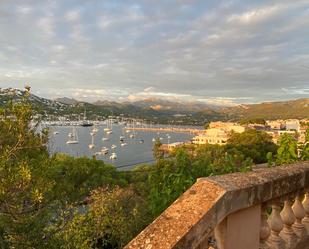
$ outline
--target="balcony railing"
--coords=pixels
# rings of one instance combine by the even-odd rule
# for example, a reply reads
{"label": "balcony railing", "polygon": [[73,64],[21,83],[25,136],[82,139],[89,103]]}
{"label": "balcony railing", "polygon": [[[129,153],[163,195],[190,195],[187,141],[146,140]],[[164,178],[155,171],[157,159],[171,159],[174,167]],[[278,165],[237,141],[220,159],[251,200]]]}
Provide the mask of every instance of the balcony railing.
{"label": "balcony railing", "polygon": [[259,168],[247,173],[237,173],[198,179],[198,181],[168,208],[152,223],[126,246],[125,249],[204,249],[208,248],[221,249],[309,249],[309,161],[295,164],[271,168]]}

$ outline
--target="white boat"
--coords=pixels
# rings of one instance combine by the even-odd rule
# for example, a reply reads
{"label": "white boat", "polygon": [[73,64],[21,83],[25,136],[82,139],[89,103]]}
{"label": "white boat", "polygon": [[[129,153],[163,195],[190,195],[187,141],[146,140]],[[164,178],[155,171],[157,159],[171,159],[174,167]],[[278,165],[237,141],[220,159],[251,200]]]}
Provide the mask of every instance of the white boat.
{"label": "white boat", "polygon": [[65,143],[70,144],[77,144],[79,143],[78,139],[78,135],[77,132],[76,127],[73,127],[72,132],[73,133],[69,133],[69,140]]}
{"label": "white boat", "polygon": [[57,135],[60,133],[57,131],[56,131],[52,134]]}
{"label": "white boat", "polygon": [[111,129],[107,127],[107,128],[102,129],[104,130],[104,132],[112,131],[111,130]]}
{"label": "white boat", "polygon": [[110,134],[114,133],[110,130],[111,131],[107,131],[106,134]]}
{"label": "white boat", "polygon": [[134,138],[135,137],[133,133],[132,135],[131,133],[130,138]]}
{"label": "white boat", "polygon": [[109,149],[105,147],[102,147],[101,152],[104,156],[105,155],[109,153]]}
{"label": "white boat", "polygon": [[112,145],[111,148],[112,149],[118,148],[117,147],[116,145]]}
{"label": "white boat", "polygon": [[102,141],[109,141],[109,138],[105,137],[104,138],[103,136]]}
{"label": "white boat", "polygon": [[152,142],[155,142],[157,140],[154,138],[153,137]]}
{"label": "white boat", "polygon": [[88,145],[89,149],[92,149],[96,146],[94,144],[90,144]]}
{"label": "white boat", "polygon": [[122,143],[120,144],[122,147],[127,146],[127,143]]}
{"label": "white boat", "polygon": [[111,160],[113,160],[117,159],[117,154],[116,153],[112,153],[110,157]]}

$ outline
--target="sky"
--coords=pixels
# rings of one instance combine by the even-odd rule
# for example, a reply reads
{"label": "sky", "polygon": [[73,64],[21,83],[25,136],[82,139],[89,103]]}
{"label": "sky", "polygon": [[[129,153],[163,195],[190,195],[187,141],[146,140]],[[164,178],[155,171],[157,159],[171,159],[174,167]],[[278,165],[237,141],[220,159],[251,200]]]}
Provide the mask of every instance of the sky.
{"label": "sky", "polygon": [[249,0],[214,1],[210,0],[55,0],[0,0],[0,87],[11,87],[22,88],[26,84],[31,85],[33,93],[44,97],[53,98],[64,96],[90,102],[98,100],[133,101],[151,97],[185,101],[199,101],[211,104],[230,105],[241,103],[253,103],[309,97],[309,0]]}

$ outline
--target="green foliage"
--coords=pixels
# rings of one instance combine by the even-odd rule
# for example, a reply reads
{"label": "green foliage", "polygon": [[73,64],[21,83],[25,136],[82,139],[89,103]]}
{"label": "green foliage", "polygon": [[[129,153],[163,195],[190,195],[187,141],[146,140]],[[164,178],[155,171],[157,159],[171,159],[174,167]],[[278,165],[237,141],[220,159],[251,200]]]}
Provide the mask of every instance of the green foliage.
{"label": "green foliage", "polygon": [[294,137],[289,134],[283,134],[280,138],[278,151],[277,152],[277,158],[276,163],[280,165],[281,164],[285,164],[292,163],[298,160],[298,154],[297,141]]}
{"label": "green foliage", "polygon": [[[48,133],[37,130],[37,125],[33,125],[33,110],[27,99],[28,91],[21,103],[10,102],[5,108],[0,109],[0,219],[0,248],[60,248],[59,244],[65,248],[76,248],[71,246],[66,238],[64,232],[67,226],[74,227],[72,222],[82,218],[80,210],[91,191],[102,186],[110,186],[110,190],[114,185],[128,186],[129,177],[118,173],[115,168],[101,161],[85,158],[74,158],[60,154],[50,157],[46,147]],[[130,228],[133,233],[142,228],[144,222],[134,221],[135,230]],[[125,234],[120,241],[126,241],[132,238],[133,234]],[[91,227],[80,227],[79,230],[91,230]],[[141,202],[137,194],[133,202]],[[124,221],[118,228],[131,221],[121,219]],[[82,209],[88,214],[86,207]],[[83,248],[83,242],[79,246]],[[142,220],[147,219],[145,215]]]}
{"label": "green foliage", "polygon": [[161,160],[154,166],[155,170],[149,174],[149,179],[150,195],[149,193],[150,208],[154,216],[156,216],[159,214],[175,200],[181,194],[189,187],[193,184],[194,180],[191,173],[190,164],[191,166],[190,160],[188,156],[184,150],[179,150],[176,154],[175,159]]}
{"label": "green foliage", "polygon": [[266,133],[262,131],[252,130],[254,129],[249,129],[242,133],[236,133],[232,132],[227,142],[228,151],[230,149],[236,149],[240,151],[243,155],[252,159],[254,163],[263,163],[267,162],[267,153],[271,152],[271,153],[275,154],[277,149],[277,145],[272,142],[272,138]]}
{"label": "green foliage", "polygon": [[303,144],[300,144],[299,149],[300,153],[299,158],[300,156],[300,160],[309,160],[309,128],[307,128],[306,131],[305,136],[305,140]]}
{"label": "green foliage", "polygon": [[161,148],[162,144],[159,138],[157,138],[154,144],[153,149],[153,157],[158,161],[163,159],[164,157],[164,152]]}
{"label": "green foliage", "polygon": [[122,188],[118,187],[112,188],[107,187],[94,190],[89,199],[86,212],[80,211],[81,208],[75,209],[74,218],[67,223],[65,227],[54,239],[53,244],[54,248],[73,249],[88,249],[98,248],[105,249],[121,248],[134,236],[140,231],[140,228],[145,226],[151,221],[147,219],[147,210],[145,201],[133,191],[132,187]]}
{"label": "green foliage", "polygon": [[154,217],[158,215],[163,211],[200,177],[206,177],[212,175],[230,173],[239,171],[244,172],[251,170],[252,160],[246,157],[237,150],[227,152],[226,147],[217,145],[204,145],[197,147],[185,147],[177,149],[174,157],[167,159],[158,161],[153,170],[149,175],[148,181],[150,190],[149,197],[149,203],[151,211]]}
{"label": "green foliage", "polygon": [[239,124],[243,125],[248,124],[260,124],[265,125],[266,123],[265,119],[261,118],[250,118],[248,119],[243,119],[239,121]]}

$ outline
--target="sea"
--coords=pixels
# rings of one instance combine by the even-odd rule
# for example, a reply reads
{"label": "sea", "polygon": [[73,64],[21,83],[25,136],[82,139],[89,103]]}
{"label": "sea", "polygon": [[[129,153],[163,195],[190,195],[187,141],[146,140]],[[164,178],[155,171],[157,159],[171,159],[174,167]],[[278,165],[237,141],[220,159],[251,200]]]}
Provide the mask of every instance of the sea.
{"label": "sea", "polygon": [[[153,153],[152,149],[154,144],[153,139],[159,138],[163,144],[178,142],[183,142],[190,141],[194,135],[189,133],[161,132],[134,130],[135,135],[134,138],[129,137],[134,131],[127,133],[124,125],[114,124],[112,128],[112,134],[106,134],[103,129],[107,127],[106,125],[100,125],[96,126],[98,131],[94,136],[94,148],[90,149],[88,145],[92,143],[92,137],[90,134],[94,127],[68,126],[51,126],[50,129],[49,149],[50,153],[65,153],[75,157],[81,157],[85,156],[91,158],[104,147],[109,148],[109,153],[106,155],[95,155],[97,159],[113,165],[120,170],[128,170],[139,164],[151,163],[154,162]],[[65,143],[69,140],[69,133],[74,133],[74,129],[76,131],[78,139],[78,144],[69,144]],[[110,155],[114,152],[118,157],[115,159],[110,159]],[[126,146],[121,146],[120,137],[124,137],[123,142],[127,144]],[[102,138],[108,138],[108,141],[103,141]],[[116,145],[116,148],[112,149],[112,145]]]}

